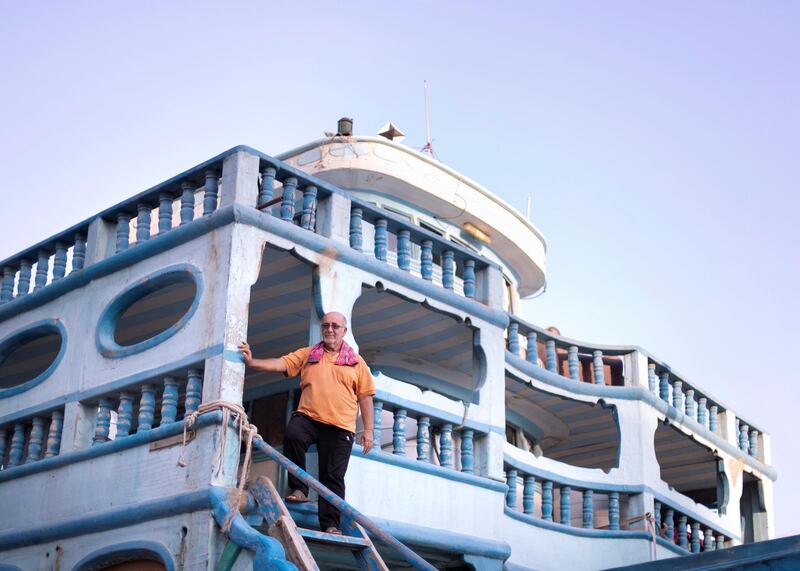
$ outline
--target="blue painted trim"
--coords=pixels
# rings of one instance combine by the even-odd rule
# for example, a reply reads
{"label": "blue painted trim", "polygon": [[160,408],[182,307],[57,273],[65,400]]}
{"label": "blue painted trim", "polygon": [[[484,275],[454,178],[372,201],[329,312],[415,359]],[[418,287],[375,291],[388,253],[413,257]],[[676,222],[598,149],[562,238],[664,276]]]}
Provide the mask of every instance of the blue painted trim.
{"label": "blue painted trim", "polygon": [[[117,562],[123,562],[134,558],[150,556],[154,558],[165,566],[166,571],[175,571],[176,567],[171,552],[162,544],[157,542],[141,540],[133,540],[107,546],[93,552],[83,558],[73,567],[73,571],[93,571],[103,568],[112,561]],[[119,559],[113,558],[115,554],[120,555]]]}
{"label": "blue painted trim", "polygon": [[132,385],[177,371],[191,366],[222,353],[224,345],[218,344],[189,355],[179,360],[150,369],[141,371],[129,376],[82,391],[76,391],[28,408],[15,411],[0,418],[0,425],[6,424],[57,408],[71,402],[86,402],[106,394],[120,391]]}
{"label": "blue painted trim", "polygon": [[[409,411],[413,411],[417,416],[427,416],[434,420],[438,420],[455,425],[460,425],[463,417],[414,401],[402,398],[378,388],[374,398],[398,408],[405,409]],[[472,429],[479,433],[485,434],[490,432],[494,432],[500,434],[505,434],[505,428],[491,425],[467,419],[463,426]]]}
{"label": "blue painted trim", "polygon": [[[369,518],[390,534],[402,542],[420,548],[440,550],[449,553],[468,554],[503,560],[507,559],[511,554],[511,548],[508,542],[486,539],[458,533],[375,517]],[[305,527],[319,527],[316,506],[307,504],[287,504],[289,511],[297,523]]]}
{"label": "blue painted trim", "polygon": [[16,566],[12,565],[4,564],[0,563],[0,571],[24,571],[24,570]]}
{"label": "blue painted trim", "polygon": [[224,349],[223,352],[223,356],[224,360],[235,363],[244,363],[243,357],[240,351],[236,350]]}
{"label": "blue painted trim", "polygon": [[50,377],[59,365],[66,352],[68,335],[63,323],[58,319],[47,319],[28,324],[7,336],[0,344],[0,367],[5,357],[6,352],[16,346],[42,334],[55,333],[61,337],[61,344],[58,352],[54,359],[47,369],[34,378],[15,386],[0,390],[0,400],[27,391]]}
{"label": "blue painted trim", "polygon": [[443,478],[448,480],[472,485],[503,494],[508,490],[506,484],[485,478],[420,461],[410,458],[382,452],[374,450],[365,456],[360,446],[357,444],[353,446],[352,455],[358,457],[418,472]]}
{"label": "blue painted trim", "polygon": [[[201,270],[192,264],[177,264],[159,270],[138,280],[113,299],[100,316],[96,330],[95,342],[100,354],[107,358],[120,358],[139,353],[154,347],[172,337],[186,325],[195,313],[200,304],[204,287]],[[115,340],[114,335],[120,318],[128,308],[147,295],[170,285],[181,283],[188,283],[190,281],[195,284],[196,291],[191,305],[178,321],[165,330],[141,342],[127,346],[119,345]]]}
{"label": "blue painted trim", "polygon": [[[68,452],[52,457],[0,471],[0,483],[27,476],[82,462],[88,460],[120,452],[158,440],[183,433],[184,421],[179,421],[124,437],[78,450]],[[201,428],[213,424],[220,424],[223,415],[219,410],[201,415],[197,419],[195,426]]]}
{"label": "blue painted trim", "polygon": [[[740,460],[773,481],[777,480],[777,472],[771,467],[766,465],[727,442],[704,426],[652,394],[646,387],[636,386],[619,387],[615,386],[596,385],[592,383],[577,382],[546,370],[524,360],[506,350],[506,363],[525,375],[554,387],[581,395],[605,399],[637,400],[647,403],[672,421],[680,424],[703,436],[714,443],[715,447],[732,457]],[[510,377],[525,385],[529,382],[512,375]]]}
{"label": "blue painted trim", "polygon": [[[637,539],[652,542],[652,536],[648,531],[632,530],[621,530],[589,529],[564,525],[554,522],[545,520],[505,507],[504,510],[505,515],[516,520],[533,526],[574,536],[583,537],[611,539]],[[659,544],[679,554],[684,555],[688,554],[688,551],[682,549],[675,545],[668,542],[662,538],[656,538],[663,540]]]}

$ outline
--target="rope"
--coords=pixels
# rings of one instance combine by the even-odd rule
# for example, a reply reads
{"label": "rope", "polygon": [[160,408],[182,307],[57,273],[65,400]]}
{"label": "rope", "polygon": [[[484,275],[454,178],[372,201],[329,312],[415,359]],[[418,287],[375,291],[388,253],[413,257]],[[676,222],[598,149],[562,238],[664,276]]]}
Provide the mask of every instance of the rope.
{"label": "rope", "polygon": [[185,417],[182,448],[177,464],[181,467],[186,467],[187,463],[184,455],[187,442],[187,435],[200,415],[211,411],[222,410],[222,419],[220,435],[215,475],[224,475],[224,463],[226,443],[226,429],[233,413],[233,426],[238,429],[238,441],[240,446],[244,435],[245,439],[245,457],[238,478],[234,504],[229,506],[229,513],[221,527],[223,533],[227,534],[238,511],[252,463],[252,442],[258,432],[256,426],[250,423],[243,407],[239,404],[221,400],[215,400],[200,405],[197,410]]}
{"label": "rope", "polygon": [[651,544],[652,552],[652,561],[657,560],[657,553],[656,549],[657,543],[657,531],[655,528],[655,521],[651,512],[647,512],[643,515],[637,516],[625,520],[621,522],[621,526],[628,527],[632,524],[644,520],[646,527],[652,538]]}

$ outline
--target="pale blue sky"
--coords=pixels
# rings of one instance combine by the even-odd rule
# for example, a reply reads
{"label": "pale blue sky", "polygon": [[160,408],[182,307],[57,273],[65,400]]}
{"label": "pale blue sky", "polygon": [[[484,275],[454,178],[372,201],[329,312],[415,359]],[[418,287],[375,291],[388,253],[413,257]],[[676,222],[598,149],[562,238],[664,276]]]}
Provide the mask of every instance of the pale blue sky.
{"label": "pale blue sky", "polygon": [[522,209],[531,195],[533,222],[548,236],[548,293],[525,304],[525,316],[540,325],[557,324],[566,335],[592,342],[640,344],[772,434],[776,469],[776,517],[778,535],[800,534],[800,495],[794,482],[800,472],[795,433],[799,404],[795,355],[800,342],[797,292],[798,196],[795,172],[800,151],[800,49],[797,39],[800,5],[794,2],[512,2],[305,3],[99,2],[4,3],[0,31],[0,150],[6,174],[2,191],[0,259],[236,144],[248,144],[273,155],[323,135],[343,115],[354,117],[357,134],[372,134],[389,119],[406,131],[409,146],[424,145],[422,80],[429,80],[433,142],[440,159]]}

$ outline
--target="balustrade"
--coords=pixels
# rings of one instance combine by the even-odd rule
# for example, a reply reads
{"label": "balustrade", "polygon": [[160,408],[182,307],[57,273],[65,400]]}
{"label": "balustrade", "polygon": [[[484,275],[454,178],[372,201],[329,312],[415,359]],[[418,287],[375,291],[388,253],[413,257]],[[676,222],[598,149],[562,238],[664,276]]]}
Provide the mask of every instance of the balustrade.
{"label": "balustrade", "polygon": [[[723,534],[695,520],[691,520],[688,515],[676,510],[660,501],[654,501],[654,518],[656,522],[656,530],[663,539],[680,547],[691,553],[698,553],[702,551],[710,551],[722,548],[725,538]],[[677,520],[677,527],[674,525]]]}
{"label": "balustrade", "polygon": [[[33,463],[43,459],[57,456],[60,452],[64,413],[62,409],[48,411],[42,411],[31,417],[17,421],[12,425],[0,426],[0,469],[8,470],[20,465]],[[9,431],[11,435],[9,442]],[[4,464],[7,455],[7,460]]]}

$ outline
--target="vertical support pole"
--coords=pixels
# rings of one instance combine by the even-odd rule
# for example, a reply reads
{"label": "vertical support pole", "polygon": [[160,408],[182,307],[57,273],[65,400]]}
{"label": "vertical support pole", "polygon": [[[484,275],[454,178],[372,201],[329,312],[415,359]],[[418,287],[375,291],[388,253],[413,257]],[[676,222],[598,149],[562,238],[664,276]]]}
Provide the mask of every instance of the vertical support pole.
{"label": "vertical support pole", "polygon": [[691,553],[700,553],[700,535],[701,533],[700,528],[700,524],[694,521],[691,525],[692,534],[691,535]]}
{"label": "vertical support pole", "polygon": [[12,266],[5,266],[3,269],[3,274],[2,287],[0,290],[0,303],[4,303],[13,300],[13,295],[14,283],[16,271]]}
{"label": "vertical support pole", "polygon": [[104,398],[99,401],[96,417],[95,428],[95,434],[93,438],[93,445],[109,441],[110,426],[112,402],[110,398]]}
{"label": "vertical support pole", "polygon": [[520,352],[519,339],[519,324],[512,320],[509,325],[507,332],[507,343],[508,351],[513,354],[518,356]]}
{"label": "vertical support pole", "polygon": [[440,463],[442,467],[453,468],[454,466],[453,449],[452,428],[452,424],[448,423],[442,424],[440,435]]}
{"label": "vertical support pole", "polygon": [[[52,412],[51,417],[51,421],[48,433],[45,456],[47,458],[53,457],[58,455],[60,451],[61,442],[63,427],[64,413],[60,409]],[[2,458],[2,454],[0,454],[0,463]]]}
{"label": "vertical support pole", "polygon": [[317,202],[317,187],[312,185],[306,185],[303,190],[303,208],[301,216],[300,224],[303,229],[314,231],[314,225]]}
{"label": "vertical support pole", "polygon": [[708,428],[708,422],[707,397],[700,397],[698,401],[697,419],[700,424]]}
{"label": "vertical support pole", "polygon": [[511,509],[516,509],[517,497],[517,485],[518,473],[516,469],[511,469],[507,471],[507,482],[508,490],[506,496],[506,506]]}
{"label": "vertical support pole", "polygon": [[583,490],[583,528],[589,529],[593,529],[594,525],[593,514],[593,490]]}
{"label": "vertical support pole", "polygon": [[28,444],[28,453],[25,462],[29,463],[37,461],[41,459],[44,440],[44,419],[40,417],[34,417],[32,420],[32,424]]}
{"label": "vertical support pole", "polygon": [[189,368],[187,375],[187,383],[185,401],[185,410],[187,415],[198,410],[202,397],[202,376],[200,370],[195,368]]}
{"label": "vertical support pole", "polygon": [[170,376],[166,376],[163,381],[164,385],[162,400],[160,426],[175,422],[177,415],[178,387],[177,379]]}
{"label": "vertical support pole", "polygon": [[203,199],[203,216],[207,216],[213,213],[217,209],[219,184],[219,174],[213,170],[209,170],[205,172],[205,179]]}
{"label": "vertical support pole", "polygon": [[680,514],[678,518],[678,545],[683,548],[688,550],[689,547],[687,533],[687,515]]}
{"label": "vertical support pole", "polygon": [[667,526],[667,538],[671,543],[675,543],[674,530],[674,510],[669,507],[666,511],[665,521]]}
{"label": "vertical support pole", "polygon": [[759,432],[756,430],[751,430],[749,437],[749,452],[753,457],[757,457],[759,452],[758,444],[758,440]]}
{"label": "vertical support pole", "polygon": [[141,395],[139,409],[137,432],[139,432],[152,429],[154,420],[155,406],[155,392],[153,386],[149,384],[144,384],[141,388]]}
{"label": "vertical support pole", "polygon": [[26,259],[22,259],[20,262],[20,267],[17,288],[17,297],[21,297],[26,295],[29,293],[31,276],[32,265],[30,261]]}
{"label": "vertical support pole", "polygon": [[411,253],[410,230],[400,230],[397,234],[397,258],[398,266],[401,270],[410,271],[411,265]]}
{"label": "vertical support pole", "polygon": [[562,485],[560,488],[560,523],[567,526],[571,526],[571,487]]}
{"label": "vertical support pole", "polygon": [[149,240],[150,236],[151,214],[151,207],[146,204],[138,204],[137,215],[136,238],[137,243]]}
{"label": "vertical support pole", "polygon": [[715,547],[715,542],[712,528],[706,528],[704,534],[703,551],[713,551]]}
{"label": "vertical support pole", "polygon": [[542,518],[546,521],[552,521],[553,507],[553,481],[545,480],[542,484]]}
{"label": "vertical support pole", "polygon": [[382,420],[383,402],[378,400],[373,400],[373,407],[374,411],[373,418],[373,431],[374,447],[378,452],[382,451],[381,443],[382,433]]}
{"label": "vertical support pole", "polygon": [[375,221],[374,228],[374,254],[375,258],[382,261],[387,261],[388,230],[387,229],[388,223],[386,219],[380,218]]}
{"label": "vertical support pole", "polygon": [[128,249],[129,247],[130,219],[130,215],[126,213],[120,213],[117,215],[116,238],[116,245],[115,252],[119,253]]}
{"label": "vertical support pole", "polygon": [[573,380],[580,381],[580,371],[578,353],[578,346],[570,346],[568,350],[568,365],[569,377]]}
{"label": "vertical support pole", "polygon": [[719,433],[718,416],[718,405],[712,405],[709,410],[709,430],[715,433]]}
{"label": "vertical support pole", "polygon": [[594,384],[605,385],[604,373],[603,352],[599,350],[595,350],[593,353],[593,362]]}
{"label": "vertical support pole", "polygon": [[158,233],[162,234],[172,229],[173,208],[173,200],[172,195],[168,192],[161,192],[159,194]]}
{"label": "vertical support pole", "polygon": [[476,289],[475,286],[475,260],[465,260],[463,264],[463,288],[465,297],[470,298],[474,298]]}
{"label": "vertical support pole", "polygon": [[84,268],[86,253],[86,236],[82,233],[77,233],[75,236],[75,241],[73,249],[72,266],[71,272],[79,271]]}
{"label": "vertical support pole", "polygon": [[280,217],[282,220],[291,222],[293,220],[295,211],[295,199],[294,195],[298,182],[295,177],[287,177],[283,182],[282,200],[280,210]]}
{"label": "vertical support pole", "polygon": [[526,361],[538,366],[537,333],[534,331],[529,331],[527,335]]}
{"label": "vertical support pole", "polygon": [[670,388],[669,383],[669,373],[666,371],[662,371],[659,376],[660,377],[659,392],[659,397],[666,402],[669,403],[669,392]]}
{"label": "vertical support pole", "polygon": [[531,475],[524,476],[523,497],[523,513],[531,515],[534,513],[535,481],[535,476]]}
{"label": "vertical support pole", "polygon": [[558,374],[558,363],[556,349],[554,340],[550,339],[545,342],[546,352],[546,366],[547,370],[553,373]]}
{"label": "vertical support pole", "polygon": [[398,455],[406,455],[406,430],[405,426],[407,415],[407,411],[403,409],[399,409],[394,412],[393,437],[393,454]]}
{"label": "vertical support pole", "polygon": [[49,259],[50,253],[45,250],[39,250],[38,255],[36,275],[35,274],[34,292],[46,286],[48,277],[49,267]]}
{"label": "vertical support pole", "polygon": [[610,492],[608,495],[609,530],[620,530],[620,517],[619,492]]}
{"label": "vertical support pole", "polygon": [[677,379],[673,381],[673,385],[672,404],[674,408],[682,412],[683,412],[683,402],[682,381]]}
{"label": "vertical support pole", "polygon": [[454,286],[455,265],[454,258],[454,252],[449,250],[443,252],[442,257],[442,284],[445,289],[453,290]]}
{"label": "vertical support pole", "polygon": [[461,471],[470,474],[474,473],[474,452],[473,445],[474,433],[472,429],[463,429],[461,432],[461,457],[460,455],[461,463]]}
{"label": "vertical support pole", "polygon": [[421,274],[422,278],[428,281],[431,281],[433,276],[433,253],[432,255],[433,244],[432,240],[423,240],[421,244],[421,258],[420,262],[421,266]]}
{"label": "vertical support pole", "polygon": [[[274,196],[274,182],[277,172],[275,168],[271,166],[269,166],[261,170],[261,186],[258,198],[258,205],[264,204],[272,200]],[[271,209],[265,209],[264,212],[271,214]]]}
{"label": "vertical support pole", "polygon": [[655,370],[656,366],[654,363],[648,363],[648,388],[650,392],[655,395],[658,395],[658,389],[657,387],[658,383],[656,374]]}
{"label": "vertical support pole", "polygon": [[8,468],[14,467],[19,465],[22,463],[23,453],[25,445],[25,425],[22,423],[15,423],[14,428],[9,454]]}
{"label": "vertical support pole", "polygon": [[122,392],[120,395],[120,400],[117,413],[117,438],[125,437],[129,435],[131,430],[133,417],[133,395],[128,392]]}
{"label": "vertical support pole", "polygon": [[195,197],[196,188],[190,182],[183,182],[181,185],[182,192],[181,196],[180,219],[180,226],[190,223],[194,219]]}
{"label": "vertical support pole", "polygon": [[417,434],[416,438],[417,442],[417,460],[423,462],[429,462],[430,450],[430,417],[426,416],[422,416],[417,419]]}
{"label": "vertical support pole", "polygon": [[66,275],[67,255],[67,244],[60,240],[55,243],[55,250],[53,268],[53,282],[57,281],[61,279]]}
{"label": "vertical support pole", "polygon": [[363,236],[362,223],[363,209],[356,207],[352,207],[351,211],[349,229],[349,239],[350,247],[357,251],[361,252],[363,247]]}

